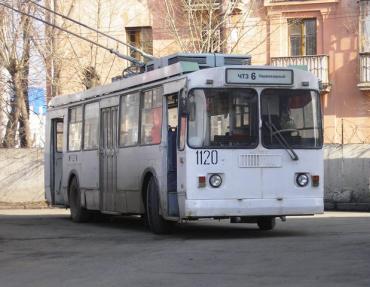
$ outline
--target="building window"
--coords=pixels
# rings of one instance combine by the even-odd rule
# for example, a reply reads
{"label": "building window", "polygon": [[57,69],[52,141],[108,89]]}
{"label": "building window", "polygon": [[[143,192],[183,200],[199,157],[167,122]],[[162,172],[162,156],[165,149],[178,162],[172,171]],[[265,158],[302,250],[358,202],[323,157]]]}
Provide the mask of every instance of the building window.
{"label": "building window", "polygon": [[122,97],[121,104],[121,112],[120,135],[120,142],[121,146],[129,146],[136,145],[138,141],[139,114],[140,100],[139,92],[134,94],[129,94]]}
{"label": "building window", "polygon": [[85,105],[84,122],[84,149],[88,150],[90,149],[94,149],[98,148],[98,144],[99,112],[99,104],[100,103],[96,102],[95,103],[87,104]]}
{"label": "building window", "polygon": [[[150,27],[135,27],[131,28],[126,28],[126,34],[127,42],[131,45],[149,54],[153,54],[153,41],[152,28]],[[141,61],[144,61],[143,57],[137,52],[133,49],[129,48],[128,54],[132,57]]]}
{"label": "building window", "polygon": [[159,144],[161,140],[162,111],[162,96],[161,89],[158,88],[144,92],[143,96],[143,100],[141,112],[141,144]]}
{"label": "building window", "polygon": [[316,19],[289,19],[288,22],[288,27],[290,50],[290,56],[295,56],[316,55],[316,45],[317,41],[316,30]]}
{"label": "building window", "polygon": [[360,1],[360,33],[361,31],[360,38],[360,52],[370,52],[370,3],[367,1]]}
{"label": "building window", "polygon": [[81,149],[81,145],[82,125],[82,106],[80,106],[69,109],[68,136],[68,150],[71,151],[77,151]]}

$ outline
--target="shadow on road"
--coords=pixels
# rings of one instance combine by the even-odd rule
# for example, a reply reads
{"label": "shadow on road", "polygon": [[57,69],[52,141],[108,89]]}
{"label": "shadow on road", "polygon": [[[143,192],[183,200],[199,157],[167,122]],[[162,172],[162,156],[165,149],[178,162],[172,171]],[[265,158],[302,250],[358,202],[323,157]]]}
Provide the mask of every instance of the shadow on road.
{"label": "shadow on road", "polygon": [[108,234],[119,237],[141,233],[144,238],[155,238],[156,240],[167,239],[183,239],[181,240],[193,239],[202,240],[217,239],[258,238],[293,237],[298,237],[305,236],[311,232],[307,230],[287,229],[286,225],[278,220],[276,228],[272,231],[260,231],[256,224],[232,224],[227,220],[205,220],[185,222],[180,224],[176,224],[172,233],[168,235],[162,235],[158,236],[151,234],[146,227],[142,218],[138,216],[111,216],[96,214],[88,223],[73,223],[68,214],[45,214],[39,215],[36,214],[32,215],[0,215],[0,225],[7,224],[22,227],[42,227],[49,229],[54,227],[65,231],[72,232],[78,236],[84,236],[87,232],[90,236],[97,233],[97,235]]}
{"label": "shadow on road", "polygon": [[[307,234],[300,230],[279,230],[279,225],[285,223],[278,222],[276,229],[272,231],[263,231],[259,230],[256,224],[233,224],[229,223],[229,220],[203,220],[199,221],[184,222],[175,225],[172,233],[168,235],[161,235],[157,237],[162,238],[193,239],[206,239],[222,239],[249,238],[282,237],[303,236]],[[123,232],[129,232],[131,231],[151,234],[145,225],[143,219],[137,216],[104,216],[106,217],[97,216],[87,224],[101,228],[121,230]]]}

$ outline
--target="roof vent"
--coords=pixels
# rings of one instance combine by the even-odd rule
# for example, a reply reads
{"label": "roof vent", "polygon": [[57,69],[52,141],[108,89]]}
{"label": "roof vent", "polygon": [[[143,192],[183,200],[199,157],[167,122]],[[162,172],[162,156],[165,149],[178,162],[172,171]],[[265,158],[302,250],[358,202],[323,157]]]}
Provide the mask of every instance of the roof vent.
{"label": "roof vent", "polygon": [[150,71],[181,62],[188,62],[197,63],[200,69],[210,68],[215,67],[229,65],[250,65],[251,61],[251,57],[247,55],[232,55],[224,54],[202,53],[198,54],[192,53],[179,53],[167,56],[148,62],[146,66],[145,71]]}

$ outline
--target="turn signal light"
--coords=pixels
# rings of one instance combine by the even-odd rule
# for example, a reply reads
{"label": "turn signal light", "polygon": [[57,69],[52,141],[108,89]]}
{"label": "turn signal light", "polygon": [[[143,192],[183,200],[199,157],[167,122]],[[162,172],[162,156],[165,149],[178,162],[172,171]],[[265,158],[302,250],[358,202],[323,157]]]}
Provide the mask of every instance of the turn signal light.
{"label": "turn signal light", "polygon": [[319,182],[320,180],[319,175],[312,175],[312,186],[316,187],[319,186]]}
{"label": "turn signal light", "polygon": [[198,186],[199,188],[203,188],[206,187],[206,176],[199,176],[198,179]]}

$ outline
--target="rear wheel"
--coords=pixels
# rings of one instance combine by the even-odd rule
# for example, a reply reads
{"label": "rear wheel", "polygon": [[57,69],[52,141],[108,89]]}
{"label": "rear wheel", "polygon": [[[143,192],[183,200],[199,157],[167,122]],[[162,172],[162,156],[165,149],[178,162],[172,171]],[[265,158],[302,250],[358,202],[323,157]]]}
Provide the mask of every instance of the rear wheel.
{"label": "rear wheel", "polygon": [[81,197],[79,185],[76,177],[74,177],[71,181],[69,188],[69,200],[71,213],[71,217],[72,221],[77,222],[85,222],[89,220],[90,216],[89,212],[84,208],[81,205]]}
{"label": "rear wheel", "polygon": [[147,186],[146,203],[146,221],[147,225],[152,232],[156,234],[167,234],[171,232],[173,227],[174,223],[166,220],[160,215],[159,210],[160,212],[160,207],[159,188],[155,178],[151,177],[149,181]]}
{"label": "rear wheel", "polygon": [[269,230],[273,230],[276,224],[276,222],[275,217],[262,217],[257,220],[257,224],[261,231],[262,230],[266,231]]}

